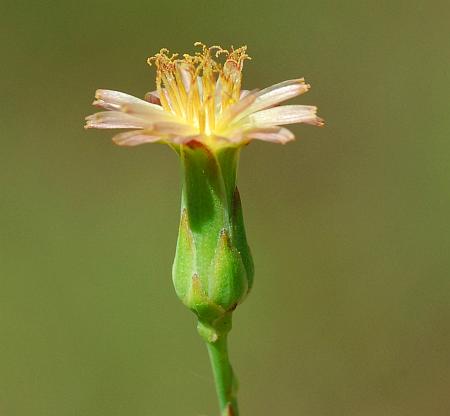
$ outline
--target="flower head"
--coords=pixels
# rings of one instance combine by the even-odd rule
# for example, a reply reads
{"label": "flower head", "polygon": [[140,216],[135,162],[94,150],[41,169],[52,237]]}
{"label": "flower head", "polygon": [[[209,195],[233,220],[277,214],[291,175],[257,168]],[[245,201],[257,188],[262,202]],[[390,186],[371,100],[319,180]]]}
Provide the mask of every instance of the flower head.
{"label": "flower head", "polygon": [[161,49],[159,53],[148,59],[148,64],[156,66],[156,91],[148,93],[143,100],[121,92],[101,89],[96,91],[94,104],[107,110],[86,117],[86,128],[133,129],[112,138],[117,145],[132,146],[153,142],[164,142],[176,146],[194,141],[200,142],[212,148],[245,144],[254,139],[278,143],[285,143],[295,138],[292,132],[280,126],[297,123],[304,123],[321,126],[324,122],[316,115],[317,107],[305,105],[291,105],[277,106],[282,102],[306,92],[310,87],[303,78],[285,81],[261,90],[250,91],[241,89],[242,73],[244,62],[250,58],[246,52],[246,46],[235,49],[226,50],[219,46],[208,47],[199,42],[195,43],[202,50],[192,55],[169,54],[168,49]]}

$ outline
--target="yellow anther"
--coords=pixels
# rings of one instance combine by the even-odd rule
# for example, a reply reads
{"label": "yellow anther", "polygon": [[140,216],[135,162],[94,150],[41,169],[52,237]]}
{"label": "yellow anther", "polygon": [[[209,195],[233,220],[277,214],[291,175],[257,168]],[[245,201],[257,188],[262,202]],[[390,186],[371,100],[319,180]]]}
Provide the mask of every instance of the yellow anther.
{"label": "yellow anther", "polygon": [[[240,92],[243,62],[251,57],[246,54],[247,47],[224,49],[219,45],[208,46],[201,42],[195,42],[194,46],[202,49],[191,54],[171,54],[169,50],[164,48],[147,60],[148,64],[156,66],[156,84],[162,106],[175,116],[182,119],[187,123],[199,129],[202,134],[213,134],[224,111],[231,105],[239,100]],[[217,87],[219,81],[221,86]]]}

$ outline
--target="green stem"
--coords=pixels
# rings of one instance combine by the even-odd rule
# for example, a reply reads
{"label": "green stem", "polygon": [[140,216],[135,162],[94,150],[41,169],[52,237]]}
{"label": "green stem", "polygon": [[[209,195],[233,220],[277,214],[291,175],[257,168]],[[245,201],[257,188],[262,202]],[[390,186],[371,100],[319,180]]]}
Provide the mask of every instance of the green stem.
{"label": "green stem", "polygon": [[235,396],[236,390],[236,382],[231,365],[229,361],[227,343],[227,334],[221,336],[214,342],[206,342],[215,381],[218,398],[222,416],[238,416],[238,411],[237,400]]}

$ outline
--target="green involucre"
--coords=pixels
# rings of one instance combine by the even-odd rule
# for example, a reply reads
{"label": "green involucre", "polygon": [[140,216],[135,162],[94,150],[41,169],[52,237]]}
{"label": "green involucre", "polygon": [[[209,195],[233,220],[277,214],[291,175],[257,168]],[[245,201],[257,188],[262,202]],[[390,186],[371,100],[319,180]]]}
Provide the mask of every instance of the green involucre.
{"label": "green involucre", "polygon": [[[177,246],[173,269],[173,280],[177,295],[187,307],[198,316],[201,334],[208,338],[217,336],[222,332],[228,332],[231,322],[230,315],[237,305],[243,301],[252,286],[253,278],[253,263],[246,237],[239,194],[235,184],[240,147],[228,147],[214,151],[199,142],[192,142],[180,147],[179,153],[182,165],[183,181],[181,216]],[[216,335],[210,335],[205,334],[205,328],[210,328]]]}

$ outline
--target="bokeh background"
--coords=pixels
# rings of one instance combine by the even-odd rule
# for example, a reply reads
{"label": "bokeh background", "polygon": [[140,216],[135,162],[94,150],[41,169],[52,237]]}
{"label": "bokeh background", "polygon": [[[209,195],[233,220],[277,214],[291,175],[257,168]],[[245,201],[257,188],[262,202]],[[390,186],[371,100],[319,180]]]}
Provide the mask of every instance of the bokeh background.
{"label": "bokeh background", "polygon": [[245,66],[245,86],[251,89],[303,75],[314,88],[296,102],[317,105],[328,126],[322,129],[305,126],[293,127],[300,140],[285,146],[254,143],[243,152],[239,182],[257,274],[253,293],[237,311],[231,339],[231,354],[240,382],[240,402],[243,415],[371,416],[446,416],[450,414],[450,226],[449,158],[450,7],[448,2],[402,1],[170,1],[41,1],[16,2],[2,0],[0,20],[1,45],[0,256],[0,415],[5,416],[106,416],[217,415],[216,399],[205,348],[196,333],[194,319],[174,295],[170,273],[178,225],[180,184],[177,158],[166,146],[150,145],[126,150],[112,145],[110,131],[83,131],[83,117],[93,111],[90,105],[95,88],[111,88],[141,96],[154,87],[154,74],[144,60],[162,47],[191,52],[193,42],[248,45],[253,60]]}

